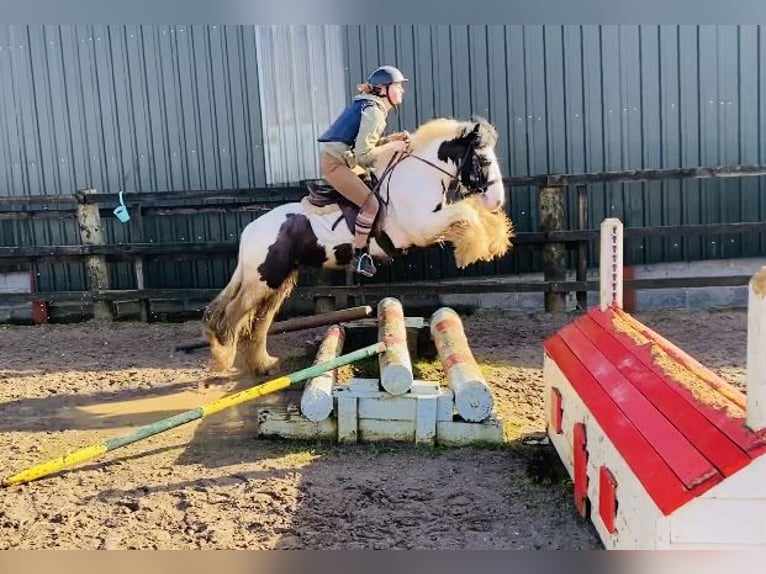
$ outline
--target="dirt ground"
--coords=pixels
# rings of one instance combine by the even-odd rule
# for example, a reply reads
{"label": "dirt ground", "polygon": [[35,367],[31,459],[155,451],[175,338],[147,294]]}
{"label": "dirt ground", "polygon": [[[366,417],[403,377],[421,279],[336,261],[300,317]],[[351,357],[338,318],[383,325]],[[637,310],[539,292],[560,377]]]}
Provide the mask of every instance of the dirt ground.
{"label": "dirt ground", "polygon": [[[255,403],[242,405],[130,445],[52,476],[22,486],[0,489],[0,549],[358,549],[586,549],[602,547],[593,528],[575,514],[568,480],[545,475],[545,468],[556,468],[557,459],[540,459],[540,450],[522,446],[519,439],[527,433],[544,430],[542,386],[542,340],[574,318],[564,314],[517,315],[490,312],[464,317],[464,326],[473,350],[494,392],[496,411],[506,420],[506,445],[499,448],[428,449],[401,445],[339,445],[255,439]],[[206,351],[174,352],[174,346],[199,338],[199,323],[165,324],[90,324],[0,327],[0,472],[3,476],[208,402],[261,380],[236,375],[211,378],[204,368]],[[742,389],[744,384],[746,317],[745,310],[638,313],[637,317]],[[284,369],[310,365],[312,345],[326,328],[273,336],[270,349],[284,358]]]}

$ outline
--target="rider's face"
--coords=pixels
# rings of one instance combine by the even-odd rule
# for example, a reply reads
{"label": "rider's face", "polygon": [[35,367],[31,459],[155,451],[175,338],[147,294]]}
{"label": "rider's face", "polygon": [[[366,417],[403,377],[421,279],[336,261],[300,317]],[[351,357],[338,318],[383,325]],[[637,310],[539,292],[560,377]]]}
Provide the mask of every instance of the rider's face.
{"label": "rider's face", "polygon": [[404,95],[404,88],[403,83],[397,82],[392,84],[388,85],[387,89],[388,97],[392,104],[397,105],[402,103]]}

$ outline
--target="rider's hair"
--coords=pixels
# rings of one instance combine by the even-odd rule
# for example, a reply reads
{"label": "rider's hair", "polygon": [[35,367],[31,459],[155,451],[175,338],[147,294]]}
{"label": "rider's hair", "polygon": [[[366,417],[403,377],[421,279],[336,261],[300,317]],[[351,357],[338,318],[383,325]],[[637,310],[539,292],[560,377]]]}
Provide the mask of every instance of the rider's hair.
{"label": "rider's hair", "polygon": [[357,92],[364,94],[382,95],[382,90],[383,86],[374,86],[368,83],[362,83],[357,85]]}

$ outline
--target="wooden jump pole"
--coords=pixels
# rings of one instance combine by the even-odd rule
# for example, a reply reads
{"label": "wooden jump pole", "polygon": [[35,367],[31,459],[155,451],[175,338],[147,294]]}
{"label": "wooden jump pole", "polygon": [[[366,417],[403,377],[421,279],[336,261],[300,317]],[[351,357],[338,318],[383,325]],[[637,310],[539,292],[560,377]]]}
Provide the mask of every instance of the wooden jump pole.
{"label": "wooden jump pole", "polygon": [[412,386],[414,379],[407,341],[405,318],[402,304],[398,299],[391,297],[386,297],[379,302],[377,307],[379,340],[385,342],[387,346],[387,351],[379,356],[380,385],[389,393],[393,395],[399,395],[408,391]]}
{"label": "wooden jump pole", "polygon": [[[332,391],[337,381],[337,370],[330,370],[310,379],[306,384],[301,399],[301,414],[312,422],[319,422],[329,417],[333,409],[333,400]],[[315,364],[325,362],[334,358],[341,354],[345,340],[345,331],[341,325],[332,325],[328,329],[316,355]]]}
{"label": "wooden jump pole", "polygon": [[[277,334],[300,330],[337,323],[365,318],[370,316],[373,310],[371,306],[368,305],[364,306],[360,306],[302,317],[297,317],[273,323],[268,332],[270,334]],[[208,347],[209,343],[205,340],[201,340],[196,342],[180,345],[175,347],[175,351],[188,351]]]}
{"label": "wooden jump pole", "polygon": [[449,387],[453,390],[456,410],[465,421],[480,422],[488,418],[492,413],[494,401],[490,388],[472,353],[459,314],[449,307],[442,307],[433,313],[430,322],[430,328],[437,352],[446,374]]}
{"label": "wooden jump pole", "polygon": [[385,343],[379,342],[328,361],[311,366],[288,375],[276,378],[251,388],[233,394],[196,408],[142,427],[132,433],[108,439],[101,443],[82,448],[55,459],[34,466],[4,479],[2,483],[4,487],[22,484],[56,472],[72,465],[92,459],[111,451],[229,408],[271,393],[286,389],[291,385],[303,380],[312,378],[329,370],[384,352],[386,348]]}

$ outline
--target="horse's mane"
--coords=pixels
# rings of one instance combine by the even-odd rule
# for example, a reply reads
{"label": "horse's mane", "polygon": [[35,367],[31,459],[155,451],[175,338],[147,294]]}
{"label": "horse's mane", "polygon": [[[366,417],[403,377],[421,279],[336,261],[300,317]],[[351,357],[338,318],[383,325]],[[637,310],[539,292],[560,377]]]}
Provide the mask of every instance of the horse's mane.
{"label": "horse's mane", "polygon": [[[467,124],[465,121],[461,121],[451,118],[437,118],[428,121],[420,126],[415,132],[411,134],[411,148],[413,152],[418,152],[424,148],[437,138],[446,139],[450,139],[461,136]],[[385,167],[391,158],[392,153],[382,153],[376,160],[376,167]]]}
{"label": "horse's mane", "polygon": [[414,151],[421,149],[437,138],[451,138],[458,137],[462,133],[465,123],[451,118],[435,118],[421,125],[411,136],[411,145]]}

